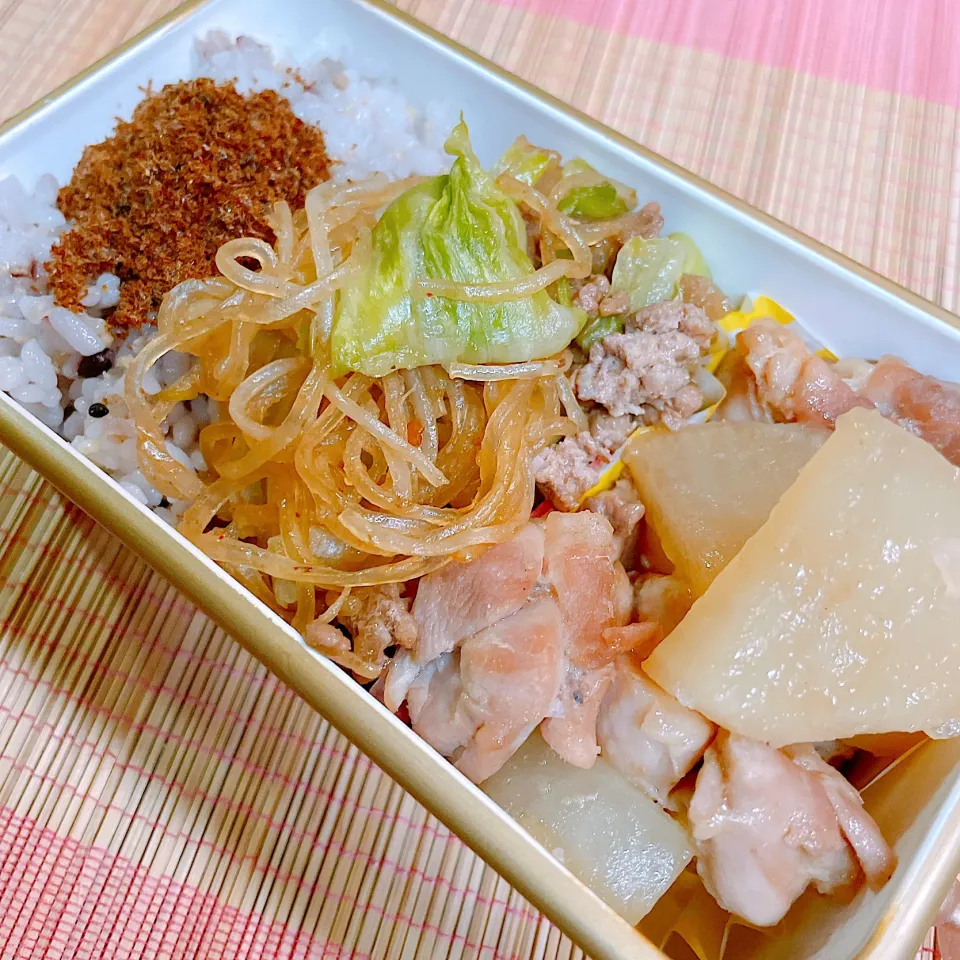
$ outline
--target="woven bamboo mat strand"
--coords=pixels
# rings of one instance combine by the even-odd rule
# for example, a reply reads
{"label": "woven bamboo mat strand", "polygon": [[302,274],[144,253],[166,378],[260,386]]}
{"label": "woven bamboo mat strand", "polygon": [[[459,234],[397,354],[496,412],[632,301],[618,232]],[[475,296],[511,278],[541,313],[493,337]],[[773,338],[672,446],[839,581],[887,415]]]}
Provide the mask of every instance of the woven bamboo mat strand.
{"label": "woven bamboo mat strand", "polygon": [[[583,955],[443,827],[159,578],[9,454],[0,452],[0,957],[468,957],[577,958]],[[824,75],[802,74],[772,61],[680,46],[632,26],[630,4],[465,0],[405,0],[401,5],[430,24],[735,193],[954,310],[957,305],[958,122],[956,106]],[[10,116],[167,11],[170,0],[0,0],[0,113]],[[853,25],[864,58],[872,54],[868,19]]]}

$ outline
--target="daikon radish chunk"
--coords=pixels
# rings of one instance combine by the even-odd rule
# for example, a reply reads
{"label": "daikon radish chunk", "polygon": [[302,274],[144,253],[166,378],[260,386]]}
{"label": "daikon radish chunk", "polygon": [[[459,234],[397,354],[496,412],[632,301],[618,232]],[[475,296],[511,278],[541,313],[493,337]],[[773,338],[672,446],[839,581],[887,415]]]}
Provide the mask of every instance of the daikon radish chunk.
{"label": "daikon radish chunk", "polygon": [[949,559],[960,542],[960,473],[930,445],[875,412],[858,409],[839,417],[836,429],[777,504],[761,529],[749,540],[670,635],[654,651],[643,668],[663,688],[722,727],[775,746],[849,738],[861,734],[922,731],[940,738],[960,733],[960,593],[954,588],[959,575]]}
{"label": "daikon radish chunk", "polygon": [[483,783],[483,790],[575,875],[629,922],[635,925],[670,886],[692,858],[692,843],[682,827],[600,758],[589,770],[563,762],[535,732],[497,774]]}
{"label": "daikon radish chunk", "polygon": [[649,431],[630,442],[624,456],[646,510],[647,522],[653,527],[668,558],[673,562],[679,575],[689,582],[696,596],[702,594],[725,565],[765,521],[775,503],[796,478],[801,468],[825,441],[826,432],[794,424],[740,423],[728,422],[687,427],[677,432]]}

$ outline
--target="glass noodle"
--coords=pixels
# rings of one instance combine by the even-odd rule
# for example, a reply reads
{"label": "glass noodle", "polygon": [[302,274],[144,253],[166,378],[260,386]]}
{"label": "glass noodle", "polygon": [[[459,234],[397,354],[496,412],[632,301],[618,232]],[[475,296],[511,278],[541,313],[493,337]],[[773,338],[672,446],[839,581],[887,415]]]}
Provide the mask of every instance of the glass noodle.
{"label": "glass noodle", "polygon": [[[360,373],[331,376],[330,341],[337,290],[371,258],[371,231],[381,208],[420,180],[392,182],[377,176],[345,185],[323,184],[309,193],[303,212],[278,203],[271,218],[276,243],[241,237],[223,245],[217,255],[219,278],[183,283],[167,295],[158,314],[158,332],[127,368],[126,399],[136,426],[140,469],[163,495],[188,502],[178,530],[245,584],[255,595],[333,657],[365,679],[378,676],[388,661],[384,650],[358,650],[330,624],[363,588],[409,581],[510,538],[528,520],[534,500],[533,458],[549,443],[583,428],[583,416],[564,377],[570,354],[517,364],[431,366],[373,378]],[[589,244],[550,198],[505,175],[499,179],[513,199],[529,208],[554,247],[566,247],[570,254],[511,284],[461,285],[444,281],[424,282],[422,292],[457,299],[493,300],[524,297],[565,277],[581,278],[590,274]],[[207,467],[199,473],[169,450],[162,423],[175,404],[205,395],[218,401],[218,419],[202,429],[198,442]],[[173,350],[193,357],[192,366],[177,382],[151,397],[144,392],[145,377],[162,357]]]}

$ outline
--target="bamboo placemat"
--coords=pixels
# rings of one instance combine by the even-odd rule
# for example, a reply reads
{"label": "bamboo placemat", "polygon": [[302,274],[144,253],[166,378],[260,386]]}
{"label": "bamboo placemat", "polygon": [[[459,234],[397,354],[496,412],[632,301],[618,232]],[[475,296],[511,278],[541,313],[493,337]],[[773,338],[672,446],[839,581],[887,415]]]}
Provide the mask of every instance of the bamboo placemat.
{"label": "bamboo placemat", "polygon": [[[583,955],[444,828],[159,578],[9,454],[0,451],[0,957],[378,957],[565,958]],[[960,6],[953,0],[725,0],[402,0],[416,16],[666,155],[950,309],[957,308],[960,199]],[[174,6],[170,0],[0,0],[0,114],[11,115]]]}

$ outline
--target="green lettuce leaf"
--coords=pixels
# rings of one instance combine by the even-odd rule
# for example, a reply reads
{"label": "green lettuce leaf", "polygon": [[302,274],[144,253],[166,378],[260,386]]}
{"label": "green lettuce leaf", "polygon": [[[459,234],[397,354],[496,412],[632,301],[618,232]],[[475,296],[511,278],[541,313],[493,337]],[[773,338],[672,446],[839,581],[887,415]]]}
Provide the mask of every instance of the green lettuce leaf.
{"label": "green lettuce leaf", "polygon": [[530,143],[525,136],[520,135],[497,161],[491,172],[494,177],[507,173],[530,186],[534,186],[554,160],[559,164],[557,153],[538,147]]}
{"label": "green lettuce leaf", "polygon": [[603,317],[598,317],[588,322],[577,338],[577,342],[584,353],[588,353],[592,344],[613,334],[623,332],[625,324],[625,318],[621,314]]}
{"label": "green lettuce leaf", "polygon": [[614,291],[626,291],[630,296],[632,310],[636,311],[671,298],[676,294],[678,281],[683,273],[688,250],[685,245],[676,239],[668,238],[645,239],[638,236],[630,238],[619,251],[613,271],[611,284]]}
{"label": "green lettuce leaf", "polygon": [[447,279],[462,283],[490,283],[517,280],[535,272],[526,252],[526,229],[516,204],[500,190],[473,153],[466,126],[461,119],[444,148],[455,158],[449,174],[427,180],[403,194],[388,207],[374,229],[371,262],[340,291],[331,339],[332,360],[335,374],[353,370],[373,376],[434,363],[506,363],[542,358],[558,352],[576,336],[586,319],[582,310],[555,302],[545,290],[517,300],[494,303],[468,303],[413,292],[416,279]]}
{"label": "green lettuce leaf", "polygon": [[560,212],[580,220],[604,220],[613,218],[627,212],[627,205],[610,183],[604,183],[586,187],[575,187],[560,200],[557,206]]}
{"label": "green lettuce leaf", "polygon": [[677,232],[669,234],[669,239],[677,241],[684,247],[685,257],[682,268],[682,274],[699,275],[712,280],[712,273],[697,245],[689,235],[682,233]]}
{"label": "green lettuce leaf", "polygon": [[[611,219],[627,212],[629,207],[612,183],[605,182],[587,187],[575,187],[563,196],[557,205],[560,212],[580,220],[600,220]],[[564,178],[587,172],[596,173],[590,164],[579,158],[574,158],[564,165],[563,172]]]}

